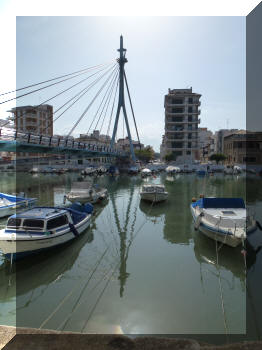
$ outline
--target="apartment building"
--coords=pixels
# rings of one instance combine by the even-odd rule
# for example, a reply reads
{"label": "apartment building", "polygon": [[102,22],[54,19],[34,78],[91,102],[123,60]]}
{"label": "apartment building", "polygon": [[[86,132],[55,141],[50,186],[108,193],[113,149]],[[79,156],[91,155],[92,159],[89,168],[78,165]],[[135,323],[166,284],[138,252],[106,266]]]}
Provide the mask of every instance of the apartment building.
{"label": "apartment building", "polygon": [[215,153],[218,153],[223,154],[224,152],[224,138],[229,135],[236,133],[239,130],[237,129],[220,129],[220,130],[215,132]]}
{"label": "apartment building", "polygon": [[188,89],[169,89],[164,101],[165,113],[165,134],[163,138],[163,142],[161,148],[162,156],[172,153],[174,160],[183,162],[196,160],[200,158],[200,149],[198,139],[198,125],[200,121],[199,117],[200,113],[199,107],[201,103],[200,100],[201,94],[192,92],[192,87]]}
{"label": "apartment building", "polygon": [[224,153],[227,157],[227,164],[237,164],[258,165],[262,165],[262,132],[251,132],[249,131],[241,130],[229,135],[224,138]]}
{"label": "apartment building", "polygon": [[12,120],[13,119],[16,130],[20,132],[29,133],[48,136],[53,136],[53,106],[46,104],[38,106],[21,106],[13,108],[9,111],[13,114]]}
{"label": "apartment building", "polygon": [[199,128],[198,131],[198,139],[200,151],[200,159],[203,163],[204,162],[208,161],[211,154],[214,153],[214,137],[213,132],[209,130],[206,128]]}

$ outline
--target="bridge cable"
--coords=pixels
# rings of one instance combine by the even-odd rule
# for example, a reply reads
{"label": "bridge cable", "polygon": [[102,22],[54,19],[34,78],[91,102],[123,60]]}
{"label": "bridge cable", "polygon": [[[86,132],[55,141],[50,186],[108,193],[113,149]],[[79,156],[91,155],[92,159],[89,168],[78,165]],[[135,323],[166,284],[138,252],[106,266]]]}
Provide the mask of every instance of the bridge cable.
{"label": "bridge cable", "polygon": [[68,137],[70,136],[77,126],[82,119],[85,115],[89,109],[92,105],[95,100],[99,95],[112,76],[114,72],[114,70],[106,80],[98,92],[87,107],[77,121],[67,136]]}
{"label": "bridge cable", "polygon": [[0,94],[0,96],[1,96],[15,92],[19,91],[32,87],[43,84],[49,82],[66,77],[72,75],[89,70],[92,70],[97,68],[98,67],[103,66],[108,64],[109,63],[104,63],[102,64],[101,64],[87,68],[71,73],[54,78],[48,80],[33,84],[14,90]]}
{"label": "bridge cable", "polygon": [[114,107],[116,98],[117,90],[118,92],[119,78],[118,80],[115,92],[114,99],[111,111],[110,118],[108,126],[107,132],[106,136],[107,135],[108,137],[110,129],[111,125],[112,118],[113,112]]}
{"label": "bridge cable", "polygon": [[44,130],[45,132],[51,125],[51,124],[58,120],[64,113],[68,110],[78,101],[98,82],[113,68],[111,68],[108,70],[103,74],[86,87],[79,92],[74,97],[69,100],[64,104],[56,110],[53,113],[53,115],[63,108],[64,106],[70,102],[80,94],[81,94],[75,101],[68,106],[68,108],[67,108],[54,119]]}
{"label": "bridge cable", "polygon": [[111,101],[111,99],[115,85],[118,80],[119,76],[119,70],[118,73],[115,78],[114,82],[112,86],[112,88],[110,92],[110,96],[108,100],[108,102],[104,115],[101,126],[99,131],[100,135],[104,124],[105,118],[107,114],[108,109]]}
{"label": "bridge cable", "polygon": [[[114,77],[113,77],[110,83],[108,88],[105,93],[97,110],[90,125],[88,130],[87,133],[88,134],[96,118],[103,103],[105,98],[106,98],[107,93],[110,87],[112,80],[113,82]],[[117,68],[113,71],[116,72]]]}
{"label": "bridge cable", "polygon": [[133,118],[135,126],[137,136],[139,143],[140,151],[141,149],[141,145],[138,133],[138,131],[135,117],[132,103],[130,94],[128,85],[125,71],[124,69],[124,77],[127,89],[129,100],[131,108]]}
{"label": "bridge cable", "polygon": [[17,100],[17,99],[28,95],[41,90],[48,88],[48,87],[56,85],[68,80],[72,79],[78,76],[85,74],[86,72],[82,73],[80,73],[71,77],[64,79],[58,82],[53,83],[48,85],[34,90],[24,94],[18,96],[4,101],[2,102],[0,102],[0,104],[3,104],[13,100]]}
{"label": "bridge cable", "polygon": [[113,87],[117,77],[118,73],[117,71],[116,73],[113,79],[112,78],[112,83],[110,87],[110,90],[106,99],[103,107],[97,122],[95,128],[96,129],[104,110],[109,98],[110,96],[111,98],[111,94],[110,94],[112,90],[112,86]]}
{"label": "bridge cable", "polygon": [[[108,67],[106,67],[92,74],[88,77],[84,79],[83,79],[77,83],[64,90],[63,90],[59,93],[44,101],[38,105],[34,107],[31,108],[36,111],[40,106],[50,101],[56,97],[62,94],[67,91],[76,86],[84,81],[88,80],[88,79],[97,74],[106,69]],[[15,118],[20,118],[27,114],[27,112],[25,112],[20,115]],[[2,127],[3,127],[9,123],[9,120],[8,122],[2,125]],[[115,66],[111,67],[110,67],[108,71],[109,71]]]}

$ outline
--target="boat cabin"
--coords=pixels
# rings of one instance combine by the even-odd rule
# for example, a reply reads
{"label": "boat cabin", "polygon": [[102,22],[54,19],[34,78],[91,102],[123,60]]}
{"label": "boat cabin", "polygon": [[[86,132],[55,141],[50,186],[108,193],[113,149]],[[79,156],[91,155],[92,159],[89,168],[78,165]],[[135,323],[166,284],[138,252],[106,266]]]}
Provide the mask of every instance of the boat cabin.
{"label": "boat cabin", "polygon": [[151,192],[163,193],[165,192],[165,188],[164,185],[156,185],[150,184],[152,185],[147,184],[142,186],[142,192],[153,193]]}
{"label": "boat cabin", "polygon": [[63,209],[55,208],[37,207],[24,212],[20,214],[16,214],[10,217],[7,223],[6,230],[16,230],[17,232],[22,231],[39,231],[37,232],[53,231],[68,225],[70,223],[76,224],[78,222],[84,219],[86,215],[75,210],[67,208]]}

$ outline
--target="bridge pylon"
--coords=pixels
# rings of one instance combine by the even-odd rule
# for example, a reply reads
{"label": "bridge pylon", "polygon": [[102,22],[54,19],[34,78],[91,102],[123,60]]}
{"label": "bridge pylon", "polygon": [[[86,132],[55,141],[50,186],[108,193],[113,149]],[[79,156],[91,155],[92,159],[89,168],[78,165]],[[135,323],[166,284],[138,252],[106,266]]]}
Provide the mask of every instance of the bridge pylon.
{"label": "bridge pylon", "polygon": [[115,122],[111,141],[111,147],[113,147],[114,146],[116,134],[118,126],[120,111],[122,107],[127,131],[130,147],[131,156],[133,161],[136,161],[132,139],[126,111],[124,93],[124,66],[127,61],[126,57],[125,57],[127,49],[123,48],[123,37],[121,34],[120,39],[120,49],[118,49],[119,53],[120,53],[118,61],[119,65],[119,95],[118,104]]}

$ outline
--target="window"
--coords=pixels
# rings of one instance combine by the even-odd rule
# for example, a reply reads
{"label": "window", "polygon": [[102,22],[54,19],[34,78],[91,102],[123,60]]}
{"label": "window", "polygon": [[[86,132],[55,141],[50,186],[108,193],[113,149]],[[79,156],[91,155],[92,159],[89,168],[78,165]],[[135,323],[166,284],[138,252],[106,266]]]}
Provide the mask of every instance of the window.
{"label": "window", "polygon": [[192,139],[192,133],[188,133],[188,139]]}
{"label": "window", "polygon": [[172,113],[183,113],[184,111],[184,109],[180,107],[174,107],[176,108],[172,108]]}
{"label": "window", "polygon": [[188,116],[188,122],[192,122],[192,116]]}
{"label": "window", "polygon": [[183,102],[184,102],[182,98],[181,99],[175,98],[176,99],[172,99],[172,104],[183,104]]}
{"label": "window", "polygon": [[47,229],[49,230],[54,229],[58,227],[63,226],[67,224],[68,224],[68,219],[66,215],[62,215],[64,216],[60,216],[53,219],[50,219],[47,224]]}
{"label": "window", "polygon": [[181,142],[172,142],[172,148],[183,148],[183,143]]}
{"label": "window", "polygon": [[21,219],[14,218],[10,218],[8,221],[7,226],[10,227],[16,227],[16,228],[20,226],[21,224]]}
{"label": "window", "polygon": [[193,98],[191,97],[189,98],[188,99],[188,103],[193,103]]}
{"label": "window", "polygon": [[191,142],[188,142],[188,148],[191,148]]}
{"label": "window", "polygon": [[191,155],[191,151],[187,151],[186,153],[187,155]]}
{"label": "window", "polygon": [[172,117],[172,122],[183,122],[183,117]]}
{"label": "window", "polygon": [[43,228],[44,226],[44,222],[43,220],[31,219],[25,219],[23,223],[23,227],[26,228]]}
{"label": "window", "polygon": [[192,113],[193,111],[192,107],[188,107],[188,113]]}

